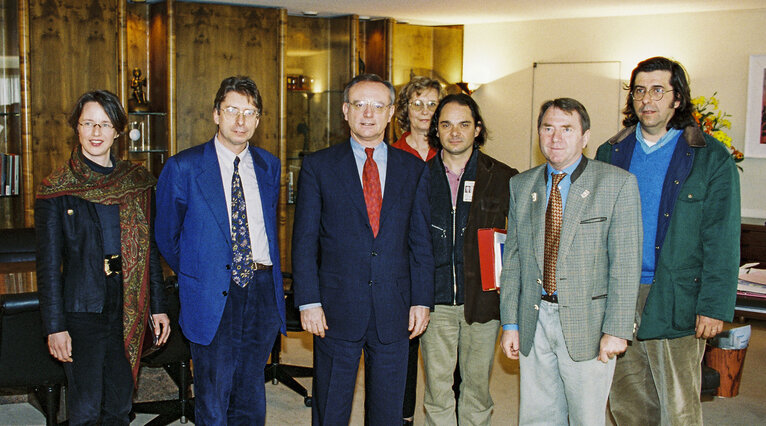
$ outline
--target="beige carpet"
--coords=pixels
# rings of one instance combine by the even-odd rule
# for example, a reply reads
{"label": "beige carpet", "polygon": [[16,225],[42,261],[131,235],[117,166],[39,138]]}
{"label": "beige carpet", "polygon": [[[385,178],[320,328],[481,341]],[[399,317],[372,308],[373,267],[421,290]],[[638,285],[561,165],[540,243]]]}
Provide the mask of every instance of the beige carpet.
{"label": "beige carpet", "polygon": [[[707,425],[748,425],[766,424],[766,356],[766,321],[751,321],[753,334],[746,358],[739,396],[732,398],[716,398],[703,402],[704,419]],[[513,425],[517,424],[518,394],[518,362],[508,360],[497,350],[491,385],[491,391],[495,404],[492,420],[493,425]],[[302,398],[283,385],[267,383],[267,425],[310,425],[311,409],[304,406]],[[169,380],[161,369],[142,370],[141,389],[136,400],[171,397],[176,393]],[[28,403],[18,402],[0,406],[0,425],[44,425],[44,417]],[[311,365],[311,339],[307,333],[291,333],[283,342],[282,362],[290,364]],[[363,404],[364,398],[363,371],[360,367],[351,420],[351,425],[363,425]],[[421,368],[418,386],[418,404],[415,417],[415,424],[423,424],[422,400],[423,396],[423,376]],[[141,415],[132,424],[141,426],[151,420],[151,416]],[[311,378],[297,379],[306,386],[310,386]]]}

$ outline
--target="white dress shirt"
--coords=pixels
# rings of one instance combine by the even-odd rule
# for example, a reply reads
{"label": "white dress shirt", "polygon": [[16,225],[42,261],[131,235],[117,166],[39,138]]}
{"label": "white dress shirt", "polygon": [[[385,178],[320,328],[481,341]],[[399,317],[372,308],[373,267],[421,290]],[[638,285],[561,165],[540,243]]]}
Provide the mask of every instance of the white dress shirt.
{"label": "white dress shirt", "polygon": [[240,154],[236,155],[220,143],[216,134],[215,145],[227,207],[229,222],[229,230],[231,230],[231,204],[232,180],[234,169],[234,157],[240,157],[239,170],[246,205],[248,226],[251,244],[252,256],[254,262],[268,265],[272,264],[269,252],[269,247],[259,189],[252,158],[249,149],[249,144]]}

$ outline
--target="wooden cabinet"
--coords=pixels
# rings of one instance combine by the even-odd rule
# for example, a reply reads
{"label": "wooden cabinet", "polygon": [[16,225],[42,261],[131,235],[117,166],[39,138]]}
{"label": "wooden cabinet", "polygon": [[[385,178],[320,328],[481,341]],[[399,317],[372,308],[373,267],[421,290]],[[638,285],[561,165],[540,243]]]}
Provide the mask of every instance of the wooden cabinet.
{"label": "wooden cabinet", "polygon": [[741,264],[753,262],[760,262],[766,264],[766,220],[762,219],[750,219],[744,218],[741,227],[740,252]]}

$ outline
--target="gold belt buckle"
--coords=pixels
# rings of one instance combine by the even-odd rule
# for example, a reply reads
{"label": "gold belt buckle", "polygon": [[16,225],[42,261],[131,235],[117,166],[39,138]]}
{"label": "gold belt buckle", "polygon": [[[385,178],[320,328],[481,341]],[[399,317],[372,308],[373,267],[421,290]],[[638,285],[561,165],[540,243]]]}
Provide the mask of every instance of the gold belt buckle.
{"label": "gold belt buckle", "polygon": [[107,277],[109,277],[120,272],[121,271],[112,271],[111,268],[111,261],[118,258],[120,256],[118,255],[109,255],[111,256],[106,256],[104,259],[104,271]]}

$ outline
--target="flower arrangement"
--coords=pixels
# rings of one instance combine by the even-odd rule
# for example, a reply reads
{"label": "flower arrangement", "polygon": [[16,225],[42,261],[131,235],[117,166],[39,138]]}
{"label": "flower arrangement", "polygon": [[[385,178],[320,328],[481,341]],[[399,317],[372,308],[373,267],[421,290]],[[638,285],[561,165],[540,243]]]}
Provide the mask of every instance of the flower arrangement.
{"label": "flower arrangement", "polygon": [[719,102],[716,97],[717,91],[711,97],[707,98],[703,96],[698,97],[691,100],[694,110],[692,114],[695,120],[702,131],[712,136],[723,144],[731,151],[731,155],[735,162],[741,162],[744,158],[744,154],[735,147],[732,143],[732,139],[723,129],[731,129],[731,123],[728,119],[731,115],[719,110]]}

